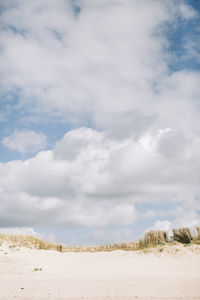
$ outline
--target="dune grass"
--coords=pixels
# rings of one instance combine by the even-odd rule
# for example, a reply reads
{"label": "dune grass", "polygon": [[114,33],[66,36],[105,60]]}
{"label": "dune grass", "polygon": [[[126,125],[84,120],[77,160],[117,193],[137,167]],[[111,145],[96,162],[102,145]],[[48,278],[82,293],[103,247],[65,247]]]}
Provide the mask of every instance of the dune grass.
{"label": "dune grass", "polygon": [[4,234],[0,234],[0,241],[1,245],[3,242],[8,242],[10,246],[10,248],[15,247],[24,247],[40,249],[50,250],[59,250],[59,245],[57,245],[53,243],[45,241],[42,240],[33,236],[27,235],[20,235]]}
{"label": "dune grass", "polygon": [[169,242],[167,233],[164,231],[156,230],[158,231],[151,231],[146,233],[143,239],[140,239],[139,244],[139,248],[141,249],[143,248],[154,247],[158,245],[164,244]]}
{"label": "dune grass", "polygon": [[193,237],[189,228],[180,228],[178,229],[173,229],[173,231],[174,241],[175,241],[185,244],[190,244],[192,242],[193,238]]}
{"label": "dune grass", "polygon": [[94,246],[63,246],[63,252],[72,252],[70,251],[77,252],[92,252],[107,251],[107,252],[115,250],[123,250],[128,251],[139,250],[139,244],[136,242],[131,242],[127,243],[118,243],[102,245]]}
{"label": "dune grass", "polygon": [[19,247],[25,247],[38,249],[49,250],[54,250],[62,252],[90,252],[111,251],[116,250],[133,251],[145,249],[154,247],[159,246],[163,246],[167,244],[181,243],[185,245],[188,245],[192,243],[200,244],[200,227],[196,227],[196,234],[192,234],[189,228],[185,228],[173,229],[173,235],[169,241],[167,232],[158,230],[156,231],[150,231],[146,233],[144,237],[137,242],[116,243],[112,244],[103,245],[95,246],[70,246],[55,244],[51,242],[44,241],[40,239],[33,236],[18,235],[4,234],[0,234],[0,245],[4,242],[8,243],[10,248]]}

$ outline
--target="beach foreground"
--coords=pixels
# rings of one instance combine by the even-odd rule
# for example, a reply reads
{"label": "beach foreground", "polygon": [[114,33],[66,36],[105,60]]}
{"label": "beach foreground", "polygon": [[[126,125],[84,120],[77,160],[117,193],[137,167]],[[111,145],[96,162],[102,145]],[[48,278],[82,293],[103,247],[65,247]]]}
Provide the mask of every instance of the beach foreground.
{"label": "beach foreground", "polygon": [[122,299],[193,299],[200,299],[200,245],[192,245],[185,247],[182,245],[168,245],[151,249],[142,251],[123,251],[99,252],[92,253],[84,252],[75,253],[77,252],[62,253],[55,251],[13,247],[3,244],[0,248],[0,299],[27,299],[31,300],[54,299],[103,299],[107,300]]}

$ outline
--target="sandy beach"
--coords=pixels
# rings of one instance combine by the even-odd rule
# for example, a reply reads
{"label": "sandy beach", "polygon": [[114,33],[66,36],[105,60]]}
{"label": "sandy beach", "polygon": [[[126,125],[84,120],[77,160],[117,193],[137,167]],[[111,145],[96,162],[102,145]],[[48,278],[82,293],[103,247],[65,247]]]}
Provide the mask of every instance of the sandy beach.
{"label": "sandy beach", "polygon": [[46,250],[40,250],[15,247],[11,248],[4,243],[0,248],[0,299],[28,299],[32,300],[41,299],[107,299],[105,300],[117,299],[200,299],[200,245],[193,245],[185,247],[183,245],[158,247],[152,250],[140,251],[118,251],[89,253],[85,252],[79,253],[61,253],[56,251]]}

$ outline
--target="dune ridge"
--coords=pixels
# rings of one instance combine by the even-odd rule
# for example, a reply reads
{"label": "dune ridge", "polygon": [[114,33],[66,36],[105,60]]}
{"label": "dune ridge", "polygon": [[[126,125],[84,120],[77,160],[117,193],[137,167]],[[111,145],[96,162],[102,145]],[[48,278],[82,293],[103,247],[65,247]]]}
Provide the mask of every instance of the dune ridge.
{"label": "dune ridge", "polygon": [[186,227],[173,230],[173,235],[169,237],[167,232],[159,230],[155,231],[150,231],[145,234],[144,238],[142,238],[137,242],[128,242],[108,244],[101,245],[95,246],[85,246],[81,245],[77,246],[69,246],[61,244],[57,244],[47,241],[42,240],[36,237],[28,235],[20,235],[4,234],[0,234],[0,245],[4,242],[9,243],[10,247],[24,247],[40,249],[47,250],[56,250],[62,252],[88,252],[111,251],[116,250],[135,251],[147,248],[155,247],[159,245],[167,245],[165,244],[173,245],[177,243],[186,244],[200,244],[200,227],[196,227],[196,231],[192,233],[190,229]]}

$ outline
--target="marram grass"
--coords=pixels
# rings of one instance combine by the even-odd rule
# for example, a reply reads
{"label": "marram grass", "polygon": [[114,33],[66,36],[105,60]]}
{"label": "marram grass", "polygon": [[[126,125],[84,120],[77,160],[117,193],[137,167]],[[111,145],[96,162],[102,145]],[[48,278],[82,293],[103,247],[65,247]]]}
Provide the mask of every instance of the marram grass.
{"label": "marram grass", "polygon": [[188,244],[193,243],[200,244],[200,227],[197,227],[195,236],[192,234],[189,228],[181,228],[173,230],[173,235],[169,240],[167,232],[158,230],[156,231],[150,231],[145,234],[144,238],[140,239],[139,242],[131,242],[108,244],[96,246],[70,246],[55,244],[50,242],[44,241],[38,238],[31,236],[22,235],[0,234],[0,245],[5,242],[7,242],[10,248],[17,247],[25,247],[38,249],[49,250],[54,250],[62,252],[90,252],[111,251],[115,250],[134,251],[149,248],[155,247],[161,245],[176,243]]}
{"label": "marram grass", "polygon": [[154,247],[158,245],[164,244],[169,242],[167,233],[164,231],[156,230],[158,231],[150,231],[146,233],[143,239],[140,239],[139,244],[140,249],[151,247]]}
{"label": "marram grass", "polygon": [[180,228],[178,229],[173,229],[173,233],[174,241],[175,241],[185,244],[190,244],[192,242],[193,238],[193,237],[189,228]]}
{"label": "marram grass", "polygon": [[10,247],[24,247],[40,249],[50,250],[59,250],[59,245],[57,245],[53,243],[45,241],[42,240],[33,236],[27,235],[20,235],[4,234],[0,234],[0,243],[7,242],[9,243]]}

